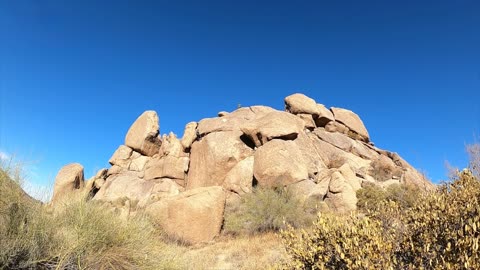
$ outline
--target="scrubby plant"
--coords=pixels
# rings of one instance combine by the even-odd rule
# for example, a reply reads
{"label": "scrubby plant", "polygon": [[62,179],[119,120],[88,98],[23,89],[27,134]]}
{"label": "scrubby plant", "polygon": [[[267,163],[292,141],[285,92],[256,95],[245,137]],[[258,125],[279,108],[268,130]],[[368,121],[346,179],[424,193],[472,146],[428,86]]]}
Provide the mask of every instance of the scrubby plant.
{"label": "scrubby plant", "polygon": [[386,161],[384,161],[389,159],[389,158],[382,156],[373,160],[371,163],[370,175],[376,180],[379,181],[385,181],[393,178],[396,177],[400,178],[403,173],[403,171],[401,167],[397,167],[392,163]]}
{"label": "scrubby plant", "polygon": [[291,228],[281,232],[281,235],[287,252],[291,256],[291,260],[280,268],[289,269],[389,269],[395,264],[391,259],[394,249],[393,241],[394,236],[391,231],[387,232],[382,231],[381,221],[375,220],[368,217],[346,216],[338,216],[331,214],[321,214],[311,230],[306,230],[296,231]]}
{"label": "scrubby plant", "polygon": [[383,205],[385,201],[393,201],[399,204],[403,208],[407,208],[412,207],[419,198],[422,193],[420,189],[412,185],[408,185],[392,184],[385,188],[374,184],[366,184],[363,188],[358,190],[356,194],[358,200],[357,205],[358,209],[365,212],[368,211],[375,211],[379,209]]}
{"label": "scrubby plant", "polygon": [[243,195],[241,201],[238,206],[230,210],[225,213],[224,229],[225,233],[234,234],[252,234],[269,231],[278,231],[285,228],[288,225],[295,227],[300,227],[313,221],[312,215],[305,211],[302,201],[283,188],[269,188],[257,187],[251,193]]}
{"label": "scrubby plant", "polygon": [[397,200],[386,199],[375,208],[362,215],[358,214],[347,218],[321,215],[310,231],[297,232],[291,228],[281,233],[286,248],[292,259],[285,267],[299,269],[480,269],[480,255],[479,251],[480,233],[480,182],[470,170],[464,170],[454,179],[441,185],[438,189],[424,195],[407,207]]}

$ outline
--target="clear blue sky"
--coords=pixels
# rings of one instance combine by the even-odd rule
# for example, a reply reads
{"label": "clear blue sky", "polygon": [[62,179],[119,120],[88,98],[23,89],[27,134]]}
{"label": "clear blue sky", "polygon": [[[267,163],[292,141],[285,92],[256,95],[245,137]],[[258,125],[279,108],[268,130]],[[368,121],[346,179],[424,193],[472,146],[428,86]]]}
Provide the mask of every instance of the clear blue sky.
{"label": "clear blue sky", "polygon": [[349,108],[361,116],[377,146],[396,152],[436,181],[445,178],[445,160],[461,167],[467,162],[463,146],[480,134],[480,1],[267,1],[157,1],[56,1],[0,0],[0,152],[30,162],[30,181],[39,185],[51,185],[57,171],[68,162],[79,162],[86,167],[86,177],[90,177],[97,169],[108,166],[108,158],[123,141],[129,126],[143,111],[153,109],[159,113],[162,133],[174,132],[181,136],[187,122],[215,116],[219,110],[233,111],[239,103],[244,106],[260,104],[282,109],[284,96],[300,91],[326,105]]}

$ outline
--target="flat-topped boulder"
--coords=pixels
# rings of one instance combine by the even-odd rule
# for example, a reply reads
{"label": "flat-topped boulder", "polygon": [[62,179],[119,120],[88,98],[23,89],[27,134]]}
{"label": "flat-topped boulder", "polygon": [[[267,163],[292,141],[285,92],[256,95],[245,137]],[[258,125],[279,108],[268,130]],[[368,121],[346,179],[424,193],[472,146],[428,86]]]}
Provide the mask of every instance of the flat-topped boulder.
{"label": "flat-topped boulder", "polygon": [[369,134],[363,122],[357,114],[349,110],[341,108],[332,107],[331,109],[334,115],[336,121],[340,122],[346,126],[352,131],[360,136],[359,139],[363,141],[367,142],[371,139],[370,138]]}
{"label": "flat-topped boulder", "polygon": [[317,105],[315,100],[303,94],[297,93],[296,93],[285,98],[285,103],[286,111],[290,112],[294,114],[305,114],[318,115],[318,110]]}
{"label": "flat-topped boulder", "polygon": [[241,129],[243,133],[249,137],[254,143],[258,147],[266,143],[271,140],[276,139],[294,140],[301,131],[302,133],[305,128],[305,122],[291,114],[285,112],[275,111],[266,114],[245,126]]}

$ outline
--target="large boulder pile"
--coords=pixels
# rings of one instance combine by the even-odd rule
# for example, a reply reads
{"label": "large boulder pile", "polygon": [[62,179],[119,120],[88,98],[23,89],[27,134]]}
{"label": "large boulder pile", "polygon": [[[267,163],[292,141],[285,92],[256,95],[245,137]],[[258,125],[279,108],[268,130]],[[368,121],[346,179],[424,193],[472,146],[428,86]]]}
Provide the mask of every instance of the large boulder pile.
{"label": "large boulder pile", "polygon": [[138,210],[146,211],[171,236],[192,243],[210,241],[219,234],[222,226],[226,198],[250,193],[256,185],[264,187],[283,187],[291,190],[303,199],[317,200],[333,211],[344,212],[356,209],[356,191],[367,185],[378,185],[384,187],[395,183],[414,185],[424,189],[430,189],[434,186],[397,154],[376,148],[370,140],[370,136],[360,117],[350,110],[334,107],[329,109],[303,94],[294,94],[285,98],[285,112],[262,106],[255,106],[240,108],[232,112],[220,112],[217,117],[187,123],[182,139],[172,133],[160,136],[158,117],[154,111],[146,111],[135,121],[128,131],[124,145],[120,145],[109,160],[111,167],[100,171],[84,184],[82,170],[76,165],[70,165],[60,171],[55,188],[53,203],[64,193],[74,192],[78,189],[87,189],[90,198],[109,204],[124,216],[134,215]]}

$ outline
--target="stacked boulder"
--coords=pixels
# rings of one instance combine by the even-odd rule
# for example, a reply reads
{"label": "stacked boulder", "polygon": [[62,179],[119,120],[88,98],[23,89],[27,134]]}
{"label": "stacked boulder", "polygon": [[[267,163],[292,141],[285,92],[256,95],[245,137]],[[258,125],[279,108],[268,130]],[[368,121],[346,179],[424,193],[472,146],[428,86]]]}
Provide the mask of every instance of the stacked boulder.
{"label": "stacked boulder", "polygon": [[378,185],[384,187],[395,183],[414,185],[428,190],[434,186],[397,154],[379,149],[371,143],[369,133],[359,116],[350,110],[334,107],[329,109],[303,94],[294,94],[285,98],[285,112],[264,106],[255,106],[240,108],[233,112],[220,112],[218,116],[187,124],[182,139],[172,134],[160,136],[158,116],[154,111],[146,111],[133,123],[126,136],[124,145],[119,146],[110,159],[111,168],[102,170],[85,185],[94,200],[110,203],[128,217],[140,209],[144,210],[158,222],[169,235],[188,242],[203,242],[212,240],[221,230],[225,205],[237,201],[243,194],[250,193],[255,186],[268,187],[283,187],[291,190],[304,200],[314,200],[331,210],[341,212],[356,210],[356,191],[367,185]]}

